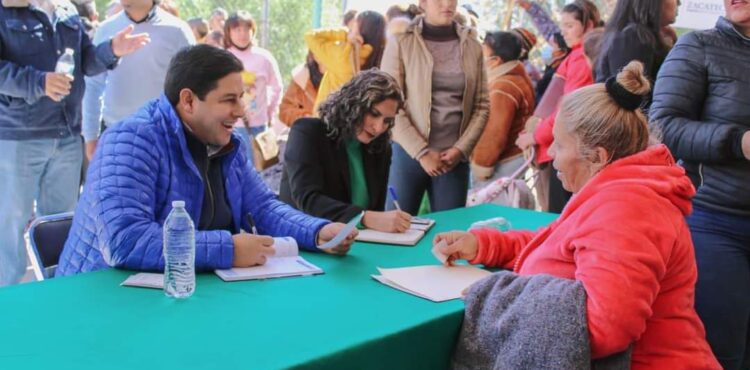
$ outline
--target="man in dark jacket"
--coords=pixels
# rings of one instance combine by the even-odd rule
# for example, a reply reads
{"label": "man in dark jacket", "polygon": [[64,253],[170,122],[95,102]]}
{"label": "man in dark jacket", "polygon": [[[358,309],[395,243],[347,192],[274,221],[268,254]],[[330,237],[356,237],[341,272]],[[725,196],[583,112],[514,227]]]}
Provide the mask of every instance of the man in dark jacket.
{"label": "man in dark jacket", "polygon": [[[200,271],[264,264],[267,255],[273,254],[273,236],[292,236],[301,248],[316,251],[320,245],[334,238],[344,225],[308,216],[279,201],[247,162],[245,145],[233,130],[234,122],[244,115],[242,72],[243,64],[229,52],[207,45],[198,45],[180,50],[171,61],[166,77],[164,94],[146,105],[137,113],[104,132],[87,174],[87,182],[75,213],[72,227],[55,275],[62,276],[112,267],[149,271],[163,271],[163,224],[174,200],[184,200],[187,210],[196,226],[195,266]],[[354,229],[348,237],[326,252],[346,255],[357,233]],[[252,214],[260,236],[241,232],[254,230],[247,214]]]}
{"label": "man in dark jacket", "polygon": [[694,200],[694,212],[688,219],[695,250],[698,268],[695,303],[696,309],[706,328],[707,338],[717,358],[725,369],[746,369],[750,360],[750,313],[750,181],[750,83],[747,72],[750,61],[750,3],[724,0],[727,16],[719,19],[714,29],[690,33],[681,37],[668,56],[658,74],[650,117],[652,123],[662,135],[665,143],[684,166],[698,190]]}
{"label": "man in dark jacket", "polygon": [[[0,9],[0,174],[0,192],[5,199],[0,204],[0,286],[17,283],[24,274],[26,265],[23,231],[32,214],[35,200],[37,216],[73,210],[78,194],[83,149],[80,136],[82,95],[84,89],[83,76],[97,74],[115,66],[119,58],[135,51],[149,41],[148,35],[129,35],[131,28],[123,30],[107,42],[94,46],[87,35],[75,8],[70,3],[50,0],[3,0]],[[68,48],[73,51],[75,68],[73,72],[55,73],[56,63]]]}

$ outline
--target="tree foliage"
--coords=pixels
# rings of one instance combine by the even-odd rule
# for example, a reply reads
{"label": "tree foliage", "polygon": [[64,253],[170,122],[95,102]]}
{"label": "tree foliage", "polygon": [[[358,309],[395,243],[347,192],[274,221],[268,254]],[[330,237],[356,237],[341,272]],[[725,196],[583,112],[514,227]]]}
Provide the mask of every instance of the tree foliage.
{"label": "tree foliage", "polygon": [[[303,62],[306,54],[303,35],[312,28],[313,0],[267,0],[270,6],[268,24],[268,43],[266,47],[277,59],[283,80],[290,81],[292,67]],[[231,13],[238,10],[250,11],[258,24],[258,34],[255,39],[261,40],[262,34],[266,29],[262,23],[263,13],[263,0],[161,0],[173,2],[179,10],[181,18],[186,20],[193,17],[202,17],[206,20],[214,8],[221,7]],[[508,0],[463,0],[458,3],[469,3],[481,14],[480,27],[484,30],[498,29],[508,8]],[[325,27],[340,26],[344,0],[323,0],[323,10],[321,23]],[[533,31],[533,26],[527,14],[517,6],[513,8],[511,27],[526,27]],[[559,16],[559,12],[567,1],[563,0],[537,0],[556,21]],[[593,0],[599,7],[603,15],[610,14],[616,0]],[[97,6],[103,18],[108,0],[96,0]],[[392,0],[393,4],[403,1]]]}
{"label": "tree foliage", "polygon": [[[313,21],[313,0],[268,0],[270,5],[268,24],[268,43],[266,47],[277,59],[283,80],[287,82],[291,79],[291,71],[295,66],[305,61],[306,51],[303,36],[306,32],[312,29]],[[230,13],[239,10],[245,10],[251,13],[258,25],[258,33],[255,38],[260,41],[265,28],[262,23],[263,13],[263,0],[171,0],[179,10],[181,18],[185,20],[195,17],[208,18],[212,10],[218,7],[222,7]],[[340,0],[323,0],[322,26],[336,26],[340,25],[342,14]],[[103,19],[108,0],[96,0],[98,9]]]}

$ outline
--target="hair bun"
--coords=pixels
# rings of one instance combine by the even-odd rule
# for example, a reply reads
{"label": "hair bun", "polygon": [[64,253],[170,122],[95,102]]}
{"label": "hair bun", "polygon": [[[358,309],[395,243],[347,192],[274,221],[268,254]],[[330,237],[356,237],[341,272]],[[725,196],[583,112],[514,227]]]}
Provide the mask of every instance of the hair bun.
{"label": "hair bun", "polygon": [[644,65],[640,61],[634,60],[630,62],[617,74],[616,79],[619,84],[632,94],[644,96],[648,94],[651,90],[651,83],[645,75],[644,72]]}
{"label": "hair bun", "polygon": [[633,111],[639,108],[643,103],[645,97],[650,91],[650,83],[643,73],[643,64],[638,61],[632,61],[624,67],[622,71],[615,76],[610,77],[605,83],[606,89],[608,93],[618,105],[625,109]]}

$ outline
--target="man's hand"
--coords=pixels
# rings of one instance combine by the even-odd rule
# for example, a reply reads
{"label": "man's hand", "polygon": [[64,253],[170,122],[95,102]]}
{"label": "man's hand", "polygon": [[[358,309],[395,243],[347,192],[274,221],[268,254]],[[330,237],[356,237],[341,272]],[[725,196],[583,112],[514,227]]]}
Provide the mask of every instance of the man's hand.
{"label": "man's hand", "polygon": [[49,73],[45,73],[45,95],[54,101],[59,102],[70,93],[73,76],[60,73],[47,72]]}
{"label": "man's hand", "polygon": [[361,223],[369,229],[393,233],[402,233],[409,229],[411,225],[411,215],[405,212],[398,210],[391,211],[384,212],[370,211],[366,211]]}
{"label": "man's hand", "polygon": [[[346,225],[342,223],[330,223],[323,227],[318,234],[317,241],[317,245],[322,245],[331,240],[337,235],[339,231],[343,229]],[[341,255],[346,255],[349,251],[356,238],[358,232],[355,228],[340,244],[330,249],[321,249],[327,253]]]}
{"label": "man's hand", "polygon": [[86,157],[89,162],[92,160],[98,141],[98,139],[94,139],[96,140],[92,140],[85,143],[85,153]]}
{"label": "man's hand", "polygon": [[742,150],[744,155],[746,159],[750,160],[750,131],[748,131],[743,134],[742,139]]}
{"label": "man's hand", "polygon": [[451,170],[459,163],[463,156],[461,151],[455,147],[450,148],[445,150],[441,152],[440,157],[441,161],[446,169],[446,173]]}
{"label": "man's hand", "polygon": [[251,234],[236,234],[232,236],[234,247],[234,252],[233,267],[247,267],[265,264],[268,256],[272,256],[275,252],[272,246],[274,242],[272,237],[268,236],[263,236]]}
{"label": "man's hand", "polygon": [[419,158],[419,162],[422,167],[427,174],[432,177],[440,176],[446,172],[445,164],[441,160],[440,154],[436,151],[430,149],[423,156]]}
{"label": "man's hand", "polygon": [[115,56],[122,57],[136,51],[150,42],[150,37],[148,33],[143,33],[131,35],[135,27],[131,24],[119,32],[112,38],[111,43],[112,50]]}

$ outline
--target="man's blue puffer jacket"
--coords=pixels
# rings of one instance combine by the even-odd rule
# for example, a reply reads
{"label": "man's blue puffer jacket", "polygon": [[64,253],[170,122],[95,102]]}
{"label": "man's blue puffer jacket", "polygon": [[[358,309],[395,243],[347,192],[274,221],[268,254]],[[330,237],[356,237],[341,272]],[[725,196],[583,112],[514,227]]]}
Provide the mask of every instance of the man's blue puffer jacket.
{"label": "man's blue puffer jacket", "polygon": [[[194,222],[200,219],[204,188],[202,179],[187,148],[181,121],[166,97],[162,95],[144,106],[139,112],[104,132],[87,175],[87,182],[75,212],[72,228],[59,261],[56,276],[62,276],[112,267],[148,271],[162,271],[164,264],[162,249],[162,226],[171,209],[172,200],[185,200],[186,208]],[[260,234],[276,236],[292,236],[302,248],[315,250],[317,233],[328,221],[306,215],[281,202],[267,187],[258,174],[247,162],[244,145],[237,135],[232,135],[234,150],[224,157],[223,168],[227,198],[232,210],[235,232],[242,228],[248,230],[244,215],[251,211]],[[230,232],[222,230],[209,231],[196,231],[196,270],[205,270],[230,268],[233,260],[233,244]]]}

